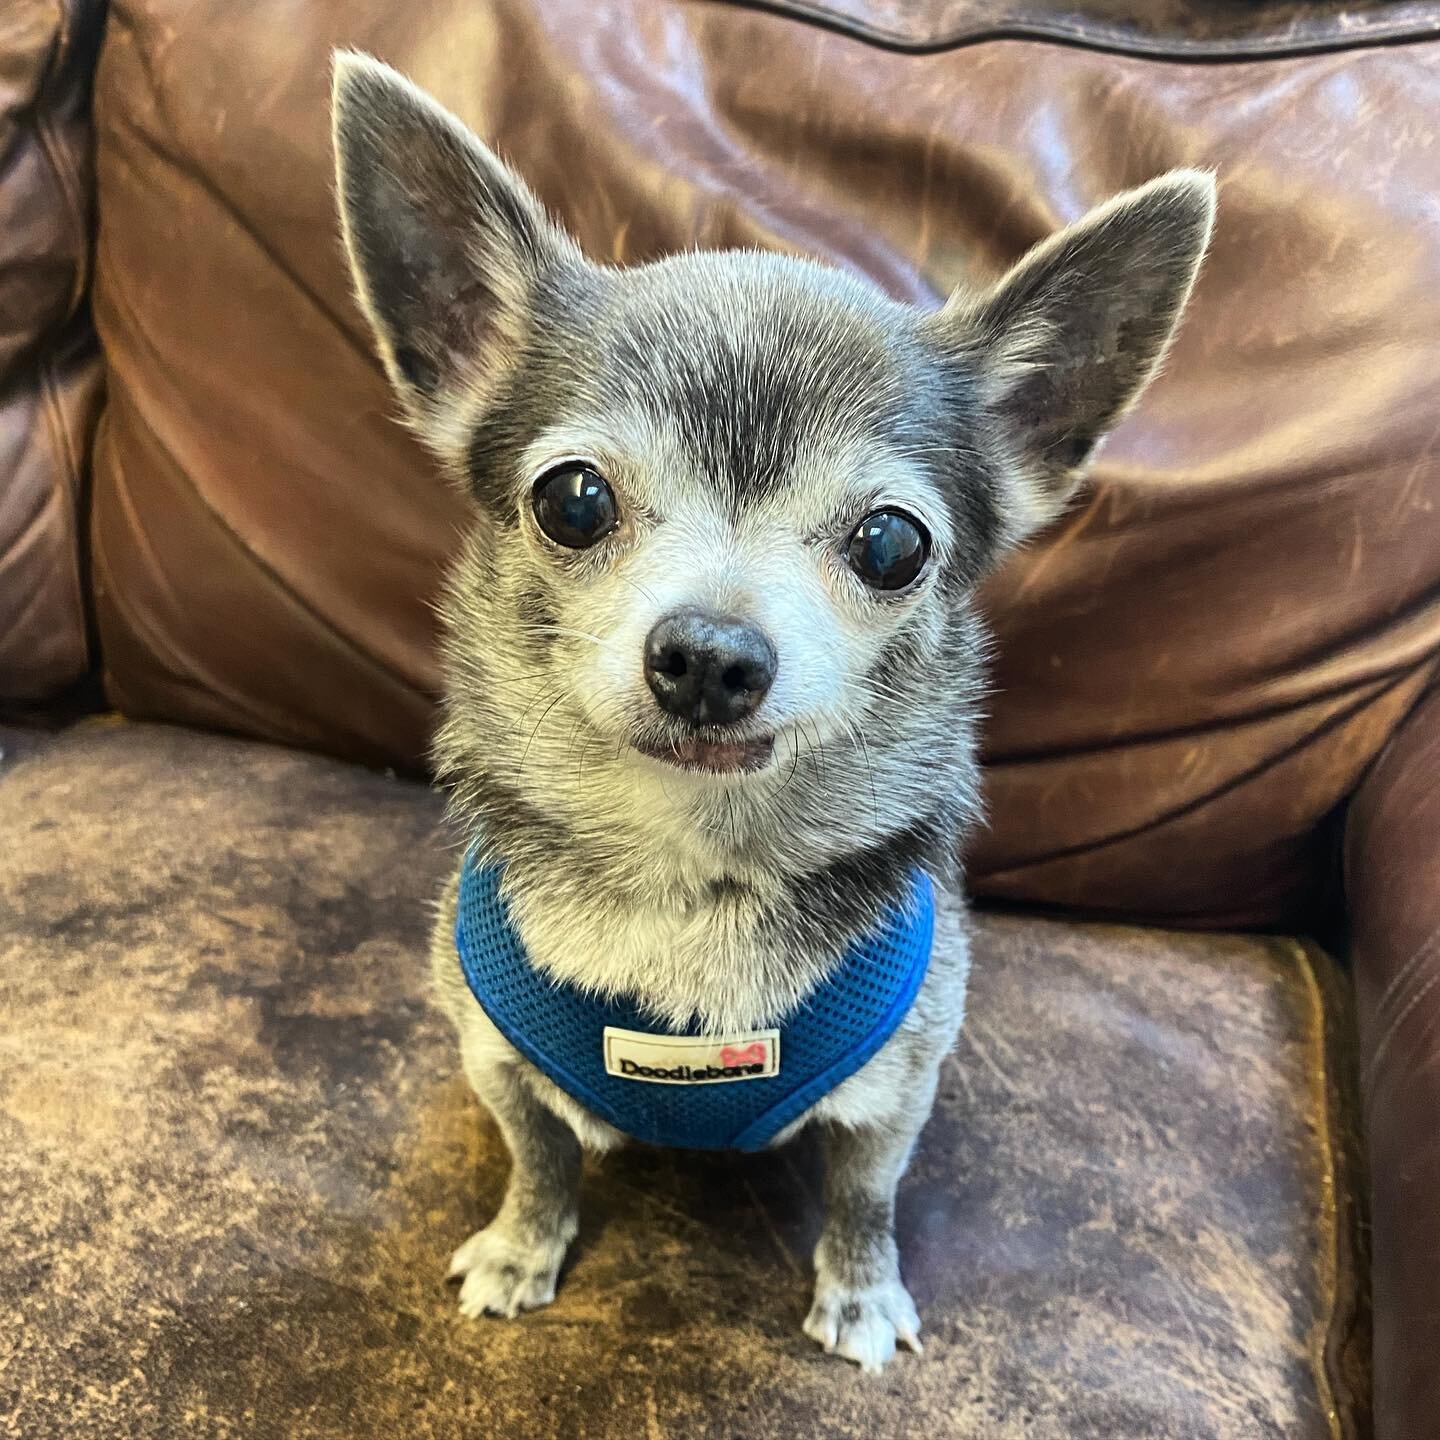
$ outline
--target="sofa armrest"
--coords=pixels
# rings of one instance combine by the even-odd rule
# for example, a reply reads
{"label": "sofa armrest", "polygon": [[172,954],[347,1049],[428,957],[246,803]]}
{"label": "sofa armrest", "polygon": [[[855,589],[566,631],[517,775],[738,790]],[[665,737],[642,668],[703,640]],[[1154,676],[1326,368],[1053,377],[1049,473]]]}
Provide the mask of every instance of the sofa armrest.
{"label": "sofa armrest", "polygon": [[89,118],[92,81],[104,20],[103,0],[6,0],[0,31],[0,262],[0,703],[44,701],[85,674],[90,662],[82,544],[82,486],[102,392],[102,365],[87,312],[93,231],[93,133]]}
{"label": "sofa armrest", "polygon": [[1374,1374],[1376,1435],[1381,1440],[1398,1440],[1431,1432],[1440,1408],[1440,1136],[1440,691],[1432,690],[1402,725],[1355,795],[1347,823],[1345,868],[1362,1054],[1362,1081],[1368,1137],[1373,1236]]}

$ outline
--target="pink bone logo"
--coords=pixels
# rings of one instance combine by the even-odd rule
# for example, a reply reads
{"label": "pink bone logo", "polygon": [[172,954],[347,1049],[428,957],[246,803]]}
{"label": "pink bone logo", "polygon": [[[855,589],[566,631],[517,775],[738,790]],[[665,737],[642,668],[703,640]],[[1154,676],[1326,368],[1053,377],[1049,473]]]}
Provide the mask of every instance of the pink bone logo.
{"label": "pink bone logo", "polygon": [[721,1048],[720,1056],[722,1065],[726,1067],[760,1064],[764,1064],[766,1060],[766,1047],[764,1041],[756,1041],[745,1047],[727,1046]]}

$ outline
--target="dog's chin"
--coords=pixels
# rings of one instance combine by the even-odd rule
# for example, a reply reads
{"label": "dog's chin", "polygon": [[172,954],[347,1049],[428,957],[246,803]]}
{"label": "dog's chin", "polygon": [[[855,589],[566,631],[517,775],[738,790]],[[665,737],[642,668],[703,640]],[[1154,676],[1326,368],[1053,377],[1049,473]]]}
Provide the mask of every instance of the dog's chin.
{"label": "dog's chin", "polygon": [[632,743],[638,754],[667,768],[701,776],[735,779],[759,774],[772,764],[775,748],[773,736],[719,740],[696,735],[670,739],[637,739]]}

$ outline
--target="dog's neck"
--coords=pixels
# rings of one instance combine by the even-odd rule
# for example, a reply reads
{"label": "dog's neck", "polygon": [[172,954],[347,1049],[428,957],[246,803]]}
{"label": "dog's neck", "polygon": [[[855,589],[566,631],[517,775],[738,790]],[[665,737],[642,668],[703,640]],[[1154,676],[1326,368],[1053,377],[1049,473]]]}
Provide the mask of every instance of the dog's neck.
{"label": "dog's neck", "polygon": [[[907,792],[887,814],[878,802],[862,816],[837,813],[838,798],[853,787],[832,771],[842,760],[801,753],[785,786],[782,811],[764,788],[740,801],[722,791],[692,790],[681,799],[662,785],[638,794],[632,759],[599,761],[616,798],[608,805],[576,804],[574,791],[550,790],[537,800],[493,774],[477,775],[455,792],[455,810],[487,861],[504,864],[503,894],[532,962],[548,974],[601,994],[628,996],[664,1025],[677,1028],[696,1020],[708,1033],[733,1032],[771,1023],[811,992],[848,947],[904,889],[916,865],[942,885],[952,884],[961,807],[932,794],[924,807]],[[973,782],[955,787],[957,797],[973,791]]]}

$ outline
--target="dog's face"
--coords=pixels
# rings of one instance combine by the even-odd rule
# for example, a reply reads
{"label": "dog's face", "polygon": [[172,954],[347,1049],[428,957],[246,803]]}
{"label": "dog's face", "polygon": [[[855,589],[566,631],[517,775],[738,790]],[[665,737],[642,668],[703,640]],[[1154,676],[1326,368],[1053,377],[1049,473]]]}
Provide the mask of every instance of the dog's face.
{"label": "dog's face", "polygon": [[449,717],[441,757],[460,780],[476,772],[543,814],[680,814],[711,829],[766,816],[778,846],[813,823],[889,834],[921,815],[968,808],[980,641],[970,596],[992,561],[1061,509],[1098,443],[1153,373],[1188,293],[1212,224],[1213,182],[1182,171],[1118,199],[1032,253],[995,291],[924,314],[817,263],[752,253],[689,254],[621,271],[592,265],[548,219],[524,184],[456,121],[392,71],[358,56],[337,62],[336,135],[342,217],[358,292],[408,418],[476,502],[476,523],[448,593]]}

